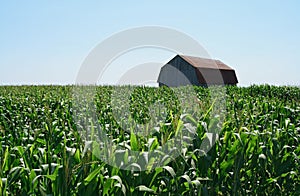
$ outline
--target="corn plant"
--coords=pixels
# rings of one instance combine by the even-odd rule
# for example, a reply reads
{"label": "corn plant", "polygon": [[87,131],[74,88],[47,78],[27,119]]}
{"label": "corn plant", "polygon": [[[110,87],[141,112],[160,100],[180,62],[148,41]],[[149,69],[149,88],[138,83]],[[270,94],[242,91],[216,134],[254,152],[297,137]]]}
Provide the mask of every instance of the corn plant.
{"label": "corn plant", "polygon": [[[201,153],[199,148],[206,137],[207,129],[215,123],[211,116],[213,102],[208,88],[194,87],[198,100],[191,110],[183,110],[176,94],[166,87],[159,88],[141,87],[136,88],[105,86],[97,87],[92,106],[80,101],[78,109],[89,111],[90,107],[95,107],[97,124],[93,124],[88,119],[74,118],[76,110],[72,95],[73,86],[0,86],[0,140],[2,148],[0,150],[0,195],[300,195],[300,89],[296,87],[261,85],[248,87],[226,86],[226,115],[221,125],[221,132],[218,140],[207,153]],[[184,129],[186,123],[191,123],[196,127],[194,135],[176,158],[169,160],[167,156],[162,160],[167,162],[158,168],[152,160],[144,160],[149,166],[147,170],[139,171],[140,164],[128,164],[128,168],[135,168],[124,170],[110,165],[98,158],[99,145],[94,142],[87,142],[87,138],[95,136],[97,126],[112,138],[115,143],[121,145],[123,152],[119,155],[129,159],[129,150],[142,151],[159,151],[166,142],[174,137],[180,129]],[[158,119],[160,125],[143,136],[134,133],[130,122],[147,123],[151,117],[151,111],[155,114],[164,114],[163,118]],[[127,91],[123,89],[132,89],[129,99],[129,109],[125,110],[122,102],[112,102],[112,93]],[[150,110],[150,105],[160,103],[165,109],[156,108]],[[117,120],[113,112],[121,112],[121,117]],[[187,99],[186,94],[182,93],[180,99]],[[197,113],[193,112],[193,108],[197,108]],[[184,92],[184,87],[178,90]]]}

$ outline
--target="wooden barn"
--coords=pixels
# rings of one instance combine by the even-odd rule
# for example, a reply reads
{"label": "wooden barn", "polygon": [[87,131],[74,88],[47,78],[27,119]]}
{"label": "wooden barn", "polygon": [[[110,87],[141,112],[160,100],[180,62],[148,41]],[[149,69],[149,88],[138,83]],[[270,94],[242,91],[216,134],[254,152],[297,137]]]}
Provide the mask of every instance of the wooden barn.
{"label": "wooden barn", "polygon": [[161,68],[160,73],[158,79],[159,86],[163,86],[163,85],[172,87],[190,85],[204,86],[213,85],[236,85],[238,82],[234,69],[225,64],[218,60],[208,59],[190,56],[182,55],[177,55],[173,58]]}

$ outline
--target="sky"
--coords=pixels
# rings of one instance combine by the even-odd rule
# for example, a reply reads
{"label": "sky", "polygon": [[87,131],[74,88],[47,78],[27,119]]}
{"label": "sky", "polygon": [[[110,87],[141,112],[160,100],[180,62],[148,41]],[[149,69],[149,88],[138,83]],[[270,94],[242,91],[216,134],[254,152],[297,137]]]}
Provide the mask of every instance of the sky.
{"label": "sky", "polygon": [[[162,1],[155,0],[151,1],[82,1],[54,1],[0,1],[0,85],[43,84],[74,84],[79,71],[82,64],[92,50],[100,43],[116,33],[135,27],[149,26],[159,26],[175,29],[188,35],[202,45],[212,58],[221,60],[236,70],[240,86],[246,86],[254,84],[293,85],[300,85],[299,75],[300,71],[300,1],[259,0],[249,1],[173,1],[168,0]],[[113,61],[110,71],[102,78],[102,82],[109,83],[109,79],[116,80],[123,72],[116,70],[125,70],[135,64],[152,61],[166,63],[173,54],[168,51],[152,48],[142,50],[132,51]]]}

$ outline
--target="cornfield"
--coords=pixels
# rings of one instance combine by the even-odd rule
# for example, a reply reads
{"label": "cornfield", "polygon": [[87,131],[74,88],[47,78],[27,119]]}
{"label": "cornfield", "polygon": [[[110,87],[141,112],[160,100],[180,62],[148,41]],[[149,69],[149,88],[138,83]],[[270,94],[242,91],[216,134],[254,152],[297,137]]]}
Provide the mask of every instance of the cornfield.
{"label": "cornfield", "polygon": [[[300,195],[300,89],[296,87],[280,87],[265,85],[242,87],[226,86],[225,115],[221,125],[214,125],[214,120],[210,116],[212,103],[209,89],[201,87],[194,87],[199,102],[191,108],[196,107],[199,112],[183,111],[174,94],[167,88],[136,87],[132,92],[126,117],[116,120],[113,115],[112,101],[112,91],[118,87],[120,92],[123,87],[102,86],[97,87],[94,102],[98,125],[89,124],[87,119],[76,118],[76,109],[89,109],[90,105],[74,105],[72,92],[73,86],[0,86],[0,140],[2,148],[0,150],[0,195]],[[176,135],[176,131],[183,128],[187,120],[196,127],[195,134],[181,150],[180,155],[159,167],[155,167],[151,160],[147,160],[148,169],[142,171],[139,164],[128,164],[128,169],[121,169],[108,164],[97,156],[98,149],[106,148],[85,142],[90,135],[83,135],[97,125],[117,143],[124,144],[123,158],[128,159],[128,150],[143,151],[159,151],[166,141]],[[166,105],[165,118],[160,120],[160,126],[155,130],[150,130],[148,135],[140,136],[133,133],[134,128],[121,126],[133,120],[143,123],[149,119],[149,106],[157,101]],[[217,142],[205,153],[199,151],[199,147],[206,136],[207,129],[212,126],[220,126]],[[122,103],[118,101],[119,112],[123,112]]]}

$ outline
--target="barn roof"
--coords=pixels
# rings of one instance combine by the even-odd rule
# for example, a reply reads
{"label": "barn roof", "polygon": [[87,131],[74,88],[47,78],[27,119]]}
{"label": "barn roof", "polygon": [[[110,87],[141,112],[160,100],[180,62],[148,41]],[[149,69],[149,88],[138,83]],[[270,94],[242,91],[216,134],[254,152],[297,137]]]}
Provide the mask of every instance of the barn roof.
{"label": "barn roof", "polygon": [[232,68],[222,62],[218,60],[202,58],[198,57],[183,55],[177,55],[179,56],[189,63],[193,66],[199,68],[215,69],[226,70],[233,70]]}

